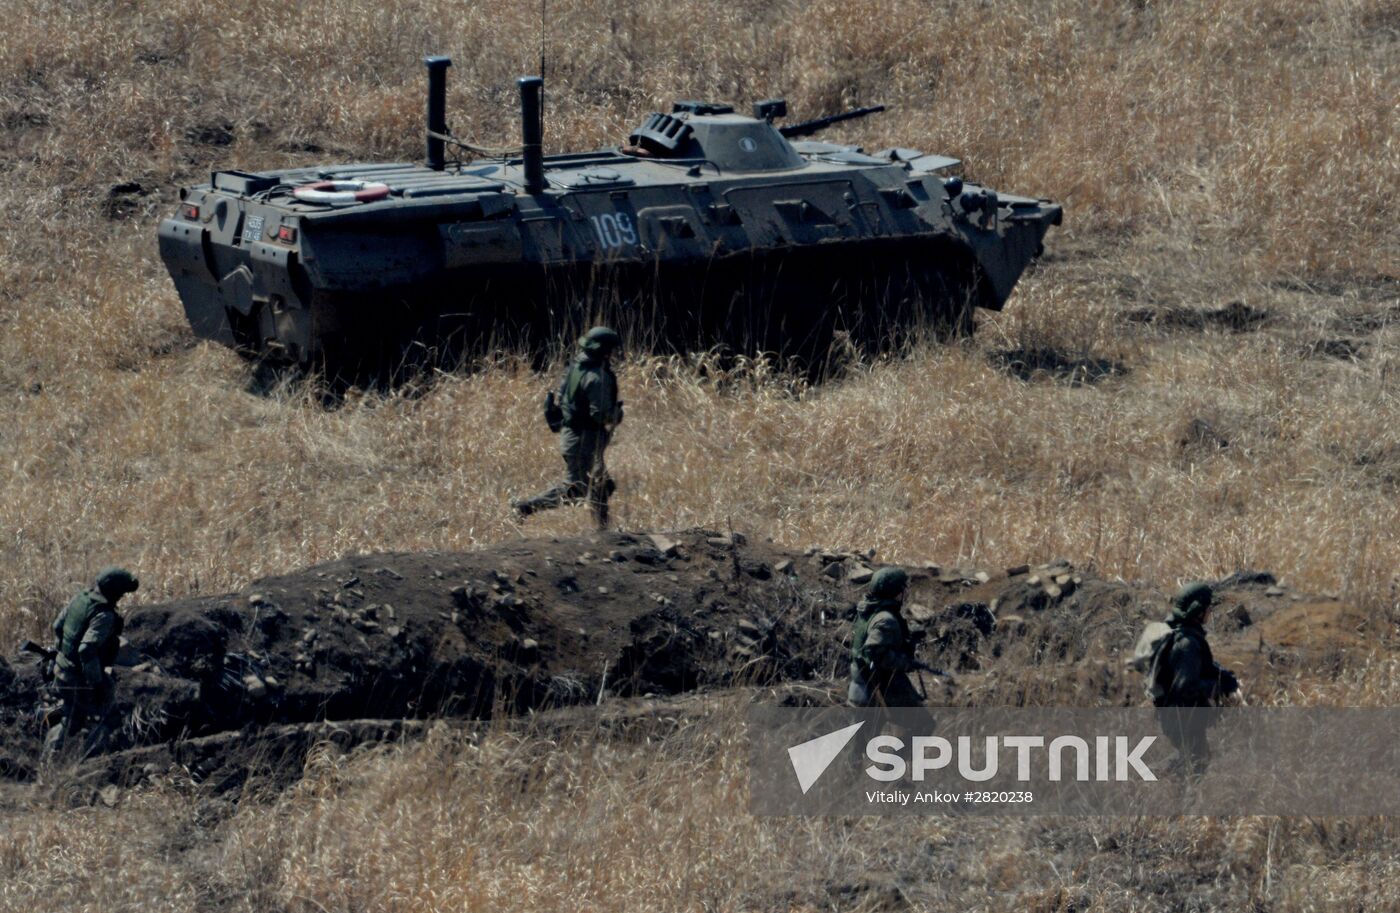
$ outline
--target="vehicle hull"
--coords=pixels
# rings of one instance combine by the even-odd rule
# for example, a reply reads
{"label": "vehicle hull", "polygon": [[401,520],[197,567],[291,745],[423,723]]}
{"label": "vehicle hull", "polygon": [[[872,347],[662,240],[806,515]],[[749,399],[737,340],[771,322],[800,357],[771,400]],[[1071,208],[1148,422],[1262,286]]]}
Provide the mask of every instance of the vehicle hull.
{"label": "vehicle hull", "polygon": [[[544,159],[551,186],[533,195],[515,187],[520,167],[510,164],[442,172],[411,164],[357,165],[262,174],[215,172],[210,183],[186,190],[181,213],[160,223],[160,251],[195,333],[260,359],[284,361],[349,379],[390,375],[426,364],[447,365],[500,348],[547,355],[596,322],[614,325],[635,345],[661,351],[724,350],[820,365],[836,339],[882,349],[903,344],[921,332],[943,337],[970,330],[974,308],[1001,309],[1061,210],[1045,200],[1003,196],[943,176],[950,159],[928,155],[908,162],[822,148],[800,167],[778,174],[693,175],[604,151]],[[325,181],[380,181],[394,187],[394,198],[346,207],[315,206],[290,197],[283,189]]]}

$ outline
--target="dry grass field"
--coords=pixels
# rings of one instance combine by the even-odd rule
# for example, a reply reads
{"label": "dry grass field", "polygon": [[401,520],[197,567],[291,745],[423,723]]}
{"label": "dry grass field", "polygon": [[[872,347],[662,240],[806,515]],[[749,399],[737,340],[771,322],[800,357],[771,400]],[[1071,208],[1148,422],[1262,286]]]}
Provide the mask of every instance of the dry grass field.
{"label": "dry grass field", "polygon": [[[784,93],[796,117],[884,101],[893,110],[839,134],[872,147],[897,143],[960,156],[990,186],[1063,201],[1066,221],[1002,314],[983,314],[974,340],[850,366],[838,382],[808,387],[760,365],[700,371],[704,360],[631,356],[620,371],[629,417],[608,460],[621,485],[614,514],[629,529],[728,525],[784,543],[877,547],[883,560],[1009,564],[1065,557],[1105,574],[1162,585],[1254,567],[1355,604],[1393,632],[1400,582],[1400,4],[1393,0],[982,0],[673,0],[548,0],[546,148],[609,144],[673,96],[747,101]],[[166,0],[9,0],[0,54],[0,646],[40,632],[72,589],[102,565],[120,561],[141,573],[140,601],[217,591],[350,552],[447,549],[585,529],[583,510],[514,523],[505,504],[556,474],[558,458],[536,405],[546,381],[515,358],[392,393],[354,394],[330,410],[302,386],[250,393],[248,367],[230,352],[194,342],[156,252],[155,225],[180,187],[219,167],[264,168],[329,160],[419,157],[424,53],[451,53],[449,123],[484,144],[514,140],[513,77],[538,70],[542,33],[537,3],[335,0],[188,5]],[[761,820],[748,816],[744,736],[722,701],[712,716],[660,742],[557,744],[513,731],[387,748],[352,760],[313,756],[304,782],[284,795],[231,810],[173,786],[129,795],[119,807],[56,812],[39,798],[0,817],[0,910],[320,911],[869,909],[1354,911],[1400,909],[1400,831],[1393,821],[1256,819],[975,821]],[[1396,704],[1400,678],[1384,638],[1341,679],[1302,682],[1290,701]]]}

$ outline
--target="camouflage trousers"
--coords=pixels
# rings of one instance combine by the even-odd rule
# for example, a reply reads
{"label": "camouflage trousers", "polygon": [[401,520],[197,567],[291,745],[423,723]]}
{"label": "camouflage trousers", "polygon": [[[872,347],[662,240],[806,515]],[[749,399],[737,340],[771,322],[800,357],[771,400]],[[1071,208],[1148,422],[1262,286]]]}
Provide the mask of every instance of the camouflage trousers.
{"label": "camouflage trousers", "polygon": [[[906,756],[914,737],[932,735],[937,720],[927,707],[925,697],[918,692],[907,674],[900,672],[891,673],[882,683],[869,681],[853,667],[847,697],[847,705],[857,707],[874,708],[878,710],[872,731],[897,737],[904,742]],[[856,756],[853,762],[857,770],[865,768],[866,760],[863,753]],[[906,708],[893,719],[891,711],[897,708]]]}
{"label": "camouflage trousers", "polygon": [[882,682],[873,682],[853,671],[848,689],[847,701],[849,705],[859,707],[925,707],[925,701],[915,688],[907,674],[900,672],[892,673]]}
{"label": "camouflage trousers", "polygon": [[1169,770],[1193,779],[1204,775],[1210,763],[1211,755],[1207,733],[1217,716],[1209,708],[1160,706],[1156,710],[1157,717],[1164,734],[1176,751],[1176,755],[1169,763]]}
{"label": "camouflage trousers", "polygon": [[46,764],[58,760],[65,753],[74,737],[85,732],[79,759],[90,757],[104,750],[111,731],[111,714],[113,702],[113,690],[109,683],[94,688],[60,685],[54,686],[62,700],[59,721],[48,730],[45,739],[42,758]]}
{"label": "camouflage trousers", "polygon": [[576,430],[566,426],[560,432],[560,446],[566,469],[565,479],[544,491],[516,505],[522,516],[588,499],[601,526],[606,526],[608,515],[608,500],[614,486],[606,471],[603,458],[610,436],[606,429],[594,428]]}

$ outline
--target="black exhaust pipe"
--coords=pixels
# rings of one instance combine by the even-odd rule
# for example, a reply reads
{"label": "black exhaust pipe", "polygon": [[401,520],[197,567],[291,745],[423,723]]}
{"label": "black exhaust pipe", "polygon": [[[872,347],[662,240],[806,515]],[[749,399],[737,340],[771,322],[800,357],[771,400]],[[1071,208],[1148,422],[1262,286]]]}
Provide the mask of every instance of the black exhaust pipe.
{"label": "black exhaust pipe", "polygon": [[447,129],[445,115],[446,69],[452,65],[451,58],[446,56],[432,56],[424,58],[424,64],[428,71],[428,91],[426,113],[426,163],[428,168],[441,171],[445,169],[445,142],[433,135],[446,135]]}
{"label": "black exhaust pipe", "polygon": [[521,101],[522,143],[522,156],[526,192],[530,194],[540,193],[546,188],[542,148],[542,103],[543,81],[538,75],[518,79]]}

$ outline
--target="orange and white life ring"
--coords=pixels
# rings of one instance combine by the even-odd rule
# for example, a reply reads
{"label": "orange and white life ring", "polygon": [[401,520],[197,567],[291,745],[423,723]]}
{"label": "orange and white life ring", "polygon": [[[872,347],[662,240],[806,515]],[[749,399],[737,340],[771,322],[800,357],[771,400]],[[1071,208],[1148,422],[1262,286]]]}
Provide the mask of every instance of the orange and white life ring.
{"label": "orange and white life ring", "polygon": [[305,202],[336,206],[346,206],[385,199],[390,193],[390,187],[383,183],[352,180],[324,180],[298,187],[292,192],[295,198]]}

